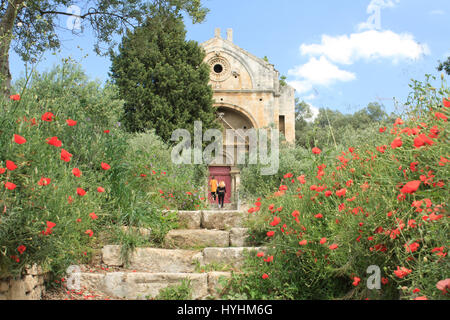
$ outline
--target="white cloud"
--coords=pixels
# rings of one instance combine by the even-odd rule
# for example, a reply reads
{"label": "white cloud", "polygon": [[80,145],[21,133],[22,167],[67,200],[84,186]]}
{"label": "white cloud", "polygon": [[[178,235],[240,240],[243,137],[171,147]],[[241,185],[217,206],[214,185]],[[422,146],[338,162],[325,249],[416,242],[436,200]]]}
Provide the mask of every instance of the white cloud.
{"label": "white cloud", "polygon": [[347,82],[357,79],[355,74],[341,69],[332,63],[325,57],[321,56],[319,60],[313,57],[305,64],[294,68],[288,71],[288,74],[294,76],[298,79],[304,79],[293,84],[300,88],[299,92],[301,91],[306,92],[312,89],[312,86],[317,85],[327,86],[339,81]]}
{"label": "white cloud", "polygon": [[309,102],[304,101],[309,105],[312,115],[312,117],[304,120],[307,122],[314,122],[314,121],[318,116],[320,111],[318,110],[320,109],[314,106]]}
{"label": "white cloud", "polygon": [[355,33],[348,35],[334,36],[323,35],[320,44],[302,44],[300,50],[303,55],[318,56],[324,56],[332,62],[349,65],[361,59],[372,60],[383,58],[391,59],[395,63],[400,60],[407,59],[415,60],[430,53],[430,51],[427,45],[416,42],[411,34],[406,33],[398,34],[389,30],[383,31],[373,30],[369,30],[359,33]]}
{"label": "white cloud", "polygon": [[445,11],[440,9],[436,9],[438,10],[433,10],[428,13],[431,15],[445,15]]}

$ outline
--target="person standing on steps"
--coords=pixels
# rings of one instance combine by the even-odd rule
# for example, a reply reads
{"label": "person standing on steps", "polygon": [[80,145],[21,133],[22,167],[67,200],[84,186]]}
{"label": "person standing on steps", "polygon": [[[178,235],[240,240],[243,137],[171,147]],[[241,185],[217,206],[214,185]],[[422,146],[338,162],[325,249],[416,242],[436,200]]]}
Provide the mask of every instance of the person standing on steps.
{"label": "person standing on steps", "polygon": [[212,176],[209,185],[210,183],[211,191],[211,195],[215,203],[216,199],[216,194],[217,190],[218,182],[215,178],[216,177]]}
{"label": "person standing on steps", "polygon": [[226,192],[226,186],[224,181],[220,181],[219,185],[217,189],[218,199],[219,204],[219,208],[223,208],[224,204],[224,200]]}

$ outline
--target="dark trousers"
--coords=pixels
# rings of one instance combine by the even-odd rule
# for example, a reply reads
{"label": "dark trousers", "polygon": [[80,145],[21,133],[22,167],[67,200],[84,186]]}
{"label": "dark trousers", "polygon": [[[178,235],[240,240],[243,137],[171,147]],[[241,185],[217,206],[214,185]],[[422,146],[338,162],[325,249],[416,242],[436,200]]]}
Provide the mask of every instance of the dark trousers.
{"label": "dark trousers", "polygon": [[216,192],[211,192],[211,195],[214,201],[216,201]]}
{"label": "dark trousers", "polygon": [[225,195],[225,193],[218,193],[218,198],[219,206],[223,207]]}

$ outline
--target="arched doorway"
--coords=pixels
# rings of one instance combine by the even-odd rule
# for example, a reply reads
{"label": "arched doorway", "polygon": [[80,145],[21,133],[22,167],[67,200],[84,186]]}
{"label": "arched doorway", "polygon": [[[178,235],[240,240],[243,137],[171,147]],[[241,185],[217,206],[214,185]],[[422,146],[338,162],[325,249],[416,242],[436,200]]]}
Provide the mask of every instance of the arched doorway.
{"label": "arched doorway", "polygon": [[[236,106],[226,105],[221,104],[216,106],[216,114],[223,127],[223,155],[219,155],[217,160],[212,162],[209,168],[209,182],[213,175],[219,183],[222,179],[226,183],[227,189],[224,203],[231,203],[237,199],[237,193],[239,189],[240,173],[237,164],[238,144],[244,144],[240,147],[245,147],[245,150],[248,151],[248,140],[242,139],[240,143],[238,139],[234,139],[232,145],[227,145],[227,129],[234,133],[232,134],[239,135],[239,134],[236,130],[240,129],[245,131],[256,127],[254,119],[242,109]],[[210,203],[218,203],[211,196],[209,192],[209,197]]]}

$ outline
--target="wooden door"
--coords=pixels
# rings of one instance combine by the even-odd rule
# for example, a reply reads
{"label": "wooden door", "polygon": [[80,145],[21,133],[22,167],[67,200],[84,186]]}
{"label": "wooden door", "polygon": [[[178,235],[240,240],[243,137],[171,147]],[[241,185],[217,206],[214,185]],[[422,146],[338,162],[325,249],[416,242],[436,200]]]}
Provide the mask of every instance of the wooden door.
{"label": "wooden door", "polygon": [[[231,172],[231,167],[216,167],[214,166],[209,168],[210,173],[209,180],[210,181],[212,176],[214,176],[216,180],[220,183],[220,181],[224,181],[226,185],[226,192],[225,196],[224,203],[230,203],[231,201],[231,177],[230,170]],[[214,200],[211,196],[211,193],[209,183],[208,186],[210,203],[214,203]],[[216,196],[216,200],[215,202],[218,203],[218,199]]]}

